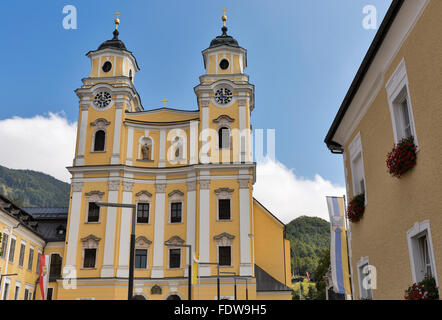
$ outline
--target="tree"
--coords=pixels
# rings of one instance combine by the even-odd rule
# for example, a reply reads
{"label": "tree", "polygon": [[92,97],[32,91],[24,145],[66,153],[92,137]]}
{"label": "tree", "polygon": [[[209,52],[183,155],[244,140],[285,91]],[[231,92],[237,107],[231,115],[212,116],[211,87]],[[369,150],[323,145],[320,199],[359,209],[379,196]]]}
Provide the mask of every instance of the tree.
{"label": "tree", "polygon": [[315,277],[317,281],[316,284],[316,289],[317,291],[316,296],[316,300],[325,300],[326,298],[326,282],[324,278],[324,277],[328,270],[330,266],[330,251],[331,250],[327,249],[325,251],[324,249],[320,255],[319,263],[315,271]]}
{"label": "tree", "polygon": [[306,300],[316,300],[317,294],[317,290],[315,286],[311,285],[310,285],[308,289],[308,294],[307,292]]}

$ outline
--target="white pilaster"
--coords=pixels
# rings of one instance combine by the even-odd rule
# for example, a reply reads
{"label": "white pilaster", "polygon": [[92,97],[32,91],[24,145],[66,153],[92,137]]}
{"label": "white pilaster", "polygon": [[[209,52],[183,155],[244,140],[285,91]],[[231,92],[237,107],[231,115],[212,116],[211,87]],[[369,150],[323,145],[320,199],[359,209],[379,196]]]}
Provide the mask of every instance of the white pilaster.
{"label": "white pilaster", "polygon": [[246,100],[242,99],[238,99],[239,109],[239,125],[240,133],[238,136],[239,153],[238,154],[238,162],[245,162],[247,158],[247,146],[248,148],[247,139],[246,117]]}
{"label": "white pilaster", "polygon": [[[200,186],[200,193],[199,216],[200,220],[199,227],[199,257],[201,262],[210,262],[210,207],[209,203],[210,197],[210,180],[199,180]],[[199,265],[199,275],[204,276],[210,276],[210,266],[206,265]]]}
{"label": "white pilaster", "polygon": [[209,137],[209,100],[203,99],[205,100],[201,100],[202,113],[201,132],[201,143],[202,141],[201,155],[200,162],[207,163],[211,162],[210,161],[208,155],[208,151],[211,149],[206,147],[209,142],[208,143]]}
{"label": "white pilaster", "polygon": [[68,238],[66,258],[66,262],[65,266],[67,269],[74,270],[76,266],[77,246],[80,220],[81,209],[82,191],[83,183],[79,182],[72,182],[73,193],[72,191],[71,209],[69,219],[69,223]]}
{"label": "white pilaster", "polygon": [[85,101],[80,103],[81,113],[81,117],[79,123],[80,127],[78,139],[78,144],[77,157],[76,157],[74,165],[76,166],[80,166],[84,165],[84,157],[85,149],[86,137],[88,118],[88,105],[90,102]]}
{"label": "white pilaster", "polygon": [[239,185],[240,219],[240,276],[252,276],[251,253],[250,239],[249,234],[251,234],[250,223],[250,192],[249,188],[248,179],[239,179]]}
{"label": "white pilaster", "polygon": [[[114,277],[114,255],[116,232],[117,212],[117,208],[113,207],[109,207],[105,208],[101,208],[107,210],[106,225],[105,237],[104,252],[103,265],[101,271],[101,277]],[[118,180],[111,180],[108,184],[108,188],[109,192],[108,197],[108,203],[118,203],[118,192],[120,181]]]}
{"label": "white pilaster", "polygon": [[197,121],[191,121],[190,124],[190,156],[189,163],[190,165],[198,163],[198,128],[199,122]]}
{"label": "white pilaster", "polygon": [[[131,226],[132,210],[129,208],[122,208],[121,219],[120,237],[119,252],[119,259],[117,273],[117,277],[121,277],[125,278],[129,276],[129,260],[130,244]],[[127,182],[123,182],[123,204],[132,204],[132,191],[133,183]]]}
{"label": "white pilaster", "polygon": [[133,143],[134,133],[134,129],[133,127],[129,127],[128,130],[128,139],[127,144],[126,161],[126,165],[130,165],[131,166],[133,162],[132,155],[133,157]]}
{"label": "white pilaster", "polygon": [[159,162],[158,166],[161,167],[165,167],[165,163],[166,147],[166,131],[164,130],[160,130],[160,137],[159,156]]}
{"label": "white pilaster", "polygon": [[165,181],[157,182],[156,185],[155,211],[154,224],[154,241],[153,245],[154,249],[153,256],[153,264],[151,278],[163,278],[164,274],[163,270],[164,268],[163,264],[164,242],[164,234],[165,212],[165,188],[166,186]]}
{"label": "white pilaster", "polygon": [[113,148],[111,160],[111,164],[119,164],[120,158],[120,138],[121,134],[122,118],[123,105],[122,104],[118,104],[117,106],[116,104],[115,118],[114,131]]}
{"label": "white pilaster", "polygon": [[[196,219],[196,181],[187,182],[187,212],[186,227],[187,225],[186,234],[186,243],[191,245],[191,251],[190,253],[192,257],[195,250],[195,237],[196,229],[195,231]],[[188,268],[185,268],[185,276],[187,276]],[[186,257],[186,264],[189,260],[189,257]],[[190,252],[187,249],[186,252]]]}

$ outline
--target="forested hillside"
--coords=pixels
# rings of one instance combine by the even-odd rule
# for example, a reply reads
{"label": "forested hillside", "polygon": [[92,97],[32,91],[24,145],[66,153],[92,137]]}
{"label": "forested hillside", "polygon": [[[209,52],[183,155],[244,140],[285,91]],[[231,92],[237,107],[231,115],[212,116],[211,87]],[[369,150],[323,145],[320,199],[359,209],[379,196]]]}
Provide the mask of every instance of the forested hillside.
{"label": "forested hillside", "polygon": [[11,200],[18,205],[24,207],[67,207],[69,203],[69,195],[70,185],[64,182],[58,180],[46,174],[30,170],[15,170],[0,166],[0,193]]}
{"label": "forested hillside", "polygon": [[291,262],[292,270],[297,274],[305,276],[308,271],[311,277],[314,277],[314,273],[319,261],[321,253],[330,246],[330,226],[329,222],[317,217],[311,217],[303,216],[291,221],[286,227],[286,233],[287,237],[290,241],[291,251]]}

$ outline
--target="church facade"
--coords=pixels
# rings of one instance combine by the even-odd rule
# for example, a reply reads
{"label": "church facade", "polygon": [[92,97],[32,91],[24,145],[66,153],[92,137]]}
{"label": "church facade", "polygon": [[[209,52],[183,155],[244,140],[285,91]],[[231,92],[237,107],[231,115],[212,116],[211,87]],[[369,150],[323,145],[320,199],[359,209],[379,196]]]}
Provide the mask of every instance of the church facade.
{"label": "church facade", "polygon": [[[49,285],[53,299],[127,299],[131,226],[131,209],[97,206],[102,203],[136,204],[134,296],[151,300],[188,299],[188,258],[199,261],[196,281],[192,287],[192,299],[217,299],[217,263],[220,271],[220,298],[233,299],[235,275],[238,299],[291,299],[290,278],[290,243],[285,237],[285,225],[273,215],[253,197],[252,192],[256,177],[256,166],[252,159],[250,118],[254,105],[254,87],[244,72],[247,66],[247,51],[239,46],[237,41],[228,34],[223,15],[224,24],[221,36],[216,37],[202,53],[206,73],[200,77],[200,82],[194,89],[198,106],[196,111],[177,110],[165,107],[148,110],[144,109],[134,83],[139,68],[135,57],[118,37],[118,17],[113,38],[101,44],[98,49],[86,54],[91,61],[90,73],[76,93],[79,98],[79,116],[75,158],[72,166],[68,168],[72,176],[70,201],[65,241],[49,247],[51,252],[62,257],[63,274]],[[182,245],[190,245],[190,250]]]}

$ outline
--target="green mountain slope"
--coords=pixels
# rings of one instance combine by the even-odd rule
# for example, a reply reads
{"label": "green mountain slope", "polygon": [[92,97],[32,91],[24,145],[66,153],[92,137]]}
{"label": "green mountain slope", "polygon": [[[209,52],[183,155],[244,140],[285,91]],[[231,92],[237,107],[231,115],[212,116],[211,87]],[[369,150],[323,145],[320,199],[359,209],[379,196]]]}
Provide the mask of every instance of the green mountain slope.
{"label": "green mountain slope", "polygon": [[308,271],[311,277],[314,277],[314,272],[318,264],[322,251],[329,248],[330,244],[330,226],[329,222],[317,217],[312,217],[302,216],[291,221],[286,227],[286,237],[290,240],[291,254],[291,264],[292,270],[297,274],[305,276]]}
{"label": "green mountain slope", "polygon": [[15,170],[0,166],[0,193],[11,200],[18,205],[24,207],[67,207],[69,203],[69,197],[70,185],[64,182],[58,180],[46,174],[30,170]]}

